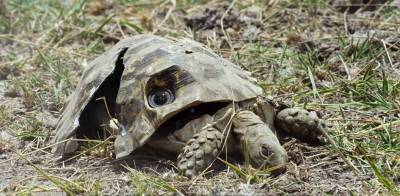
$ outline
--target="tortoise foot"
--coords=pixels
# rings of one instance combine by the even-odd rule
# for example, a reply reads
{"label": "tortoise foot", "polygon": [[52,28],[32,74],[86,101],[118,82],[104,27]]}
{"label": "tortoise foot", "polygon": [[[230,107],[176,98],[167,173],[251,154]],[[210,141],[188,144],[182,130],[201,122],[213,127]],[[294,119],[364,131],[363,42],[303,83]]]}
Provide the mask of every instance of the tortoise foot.
{"label": "tortoise foot", "polygon": [[284,131],[292,136],[297,138],[302,141],[306,142],[315,143],[321,143],[321,138],[322,133],[321,129],[325,129],[325,123],[317,116],[316,112],[298,108],[288,108],[281,111],[277,114],[276,121],[276,126],[283,131]]}

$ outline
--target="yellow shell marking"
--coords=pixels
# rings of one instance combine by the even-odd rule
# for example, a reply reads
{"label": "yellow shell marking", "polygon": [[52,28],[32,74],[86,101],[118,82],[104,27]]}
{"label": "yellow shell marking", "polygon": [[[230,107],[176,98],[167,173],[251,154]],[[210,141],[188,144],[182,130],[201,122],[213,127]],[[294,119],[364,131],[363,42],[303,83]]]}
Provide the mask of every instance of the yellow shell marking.
{"label": "yellow shell marking", "polygon": [[163,87],[167,86],[167,82],[165,80],[157,79],[155,80],[154,81],[154,85],[159,87]]}

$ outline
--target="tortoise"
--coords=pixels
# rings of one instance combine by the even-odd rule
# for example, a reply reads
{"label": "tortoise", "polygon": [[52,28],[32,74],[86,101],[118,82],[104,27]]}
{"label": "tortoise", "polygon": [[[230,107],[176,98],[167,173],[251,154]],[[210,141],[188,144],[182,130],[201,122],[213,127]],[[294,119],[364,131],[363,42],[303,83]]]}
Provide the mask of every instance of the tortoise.
{"label": "tortoise", "polygon": [[[123,39],[87,66],[76,88],[62,114],[57,124],[53,152],[57,159],[61,160],[78,149],[82,138],[100,139],[111,135],[115,137],[114,144],[115,158],[120,159],[126,157],[143,145],[177,155],[177,167],[184,176],[191,177],[198,175],[213,162],[224,149],[229,153],[247,153],[253,166],[259,168],[271,168],[272,174],[278,174],[284,171],[289,157],[276,136],[281,133],[290,134],[303,141],[312,141],[319,137],[322,123],[315,112],[297,108],[278,109],[274,103],[264,97],[263,89],[256,84],[256,80],[238,66],[222,58],[201,44],[190,39],[167,38],[146,34]],[[104,127],[113,131],[107,132]]]}

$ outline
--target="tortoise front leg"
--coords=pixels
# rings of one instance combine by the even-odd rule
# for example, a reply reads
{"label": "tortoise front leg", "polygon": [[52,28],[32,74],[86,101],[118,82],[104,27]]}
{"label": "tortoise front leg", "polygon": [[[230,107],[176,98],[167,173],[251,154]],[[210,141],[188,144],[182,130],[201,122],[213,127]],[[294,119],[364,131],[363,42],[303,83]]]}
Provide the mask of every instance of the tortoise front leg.
{"label": "tortoise front leg", "polygon": [[223,133],[219,130],[211,125],[206,125],[199,133],[195,134],[193,138],[189,140],[184,148],[182,153],[178,157],[178,162],[177,166],[181,173],[187,177],[192,177],[197,175],[209,166],[215,159],[219,153],[222,149],[222,145],[224,137]]}
{"label": "tortoise front leg", "polygon": [[233,132],[236,133],[238,138],[242,145],[242,151],[244,155],[248,155],[250,159],[251,164],[255,167],[260,168],[270,168],[272,174],[278,174],[284,171],[286,167],[286,163],[288,162],[288,157],[286,152],[284,148],[280,145],[279,141],[276,136],[270,128],[263,122],[259,116],[250,111],[239,111],[235,116],[233,120]]}
{"label": "tortoise front leg", "polygon": [[224,142],[228,134],[230,127],[230,122],[233,112],[232,108],[226,108],[219,111],[214,117],[215,121],[212,123],[206,125],[188,141],[182,152],[178,155],[177,164],[178,168],[182,174],[188,177],[192,177],[197,175],[204,171],[217,157],[223,148]]}

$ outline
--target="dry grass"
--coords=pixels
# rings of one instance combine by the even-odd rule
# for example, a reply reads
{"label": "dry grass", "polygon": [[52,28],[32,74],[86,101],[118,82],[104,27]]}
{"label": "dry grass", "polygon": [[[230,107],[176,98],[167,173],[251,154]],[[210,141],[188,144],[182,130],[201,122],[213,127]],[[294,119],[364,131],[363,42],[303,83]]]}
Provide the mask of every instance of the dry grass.
{"label": "dry grass", "polygon": [[[265,193],[354,194],[400,194],[400,81],[399,40],[400,10],[388,4],[368,12],[362,9],[354,13],[336,11],[325,0],[281,1],[270,1],[252,0],[227,2],[219,1],[206,2],[199,0],[155,1],[129,0],[100,1],[78,0],[8,0],[0,3],[0,71],[1,93],[0,119],[1,131],[10,133],[15,138],[6,142],[3,135],[0,139],[0,191],[26,195],[38,192],[56,192],[61,190],[70,194],[120,194],[128,192],[136,195],[179,194],[261,194]],[[109,159],[106,143],[102,143],[104,151],[90,151],[92,144],[88,142],[89,151],[67,165],[58,165],[52,162],[49,144],[56,121],[69,94],[73,91],[84,65],[123,37],[152,32],[164,36],[181,37],[191,37],[206,44],[223,56],[240,65],[257,77],[266,94],[291,105],[318,111],[331,125],[331,132],[341,151],[354,166],[353,170],[347,167],[330,146],[318,147],[301,144],[297,141],[290,141],[285,144],[285,149],[294,151],[287,174],[272,179],[261,171],[253,170],[235,163],[227,163],[228,168],[191,181],[175,173],[170,160],[149,160],[140,156],[123,167]],[[200,13],[204,7],[215,7],[223,20],[210,21],[213,14],[194,20],[193,13]],[[318,183],[326,188],[313,187],[313,183]],[[351,180],[347,181],[342,178],[351,176]],[[345,185],[352,180],[358,183]],[[233,10],[227,12],[230,4]]]}

